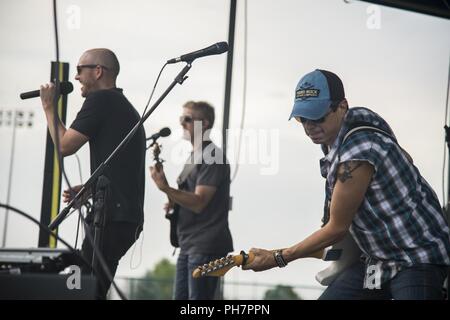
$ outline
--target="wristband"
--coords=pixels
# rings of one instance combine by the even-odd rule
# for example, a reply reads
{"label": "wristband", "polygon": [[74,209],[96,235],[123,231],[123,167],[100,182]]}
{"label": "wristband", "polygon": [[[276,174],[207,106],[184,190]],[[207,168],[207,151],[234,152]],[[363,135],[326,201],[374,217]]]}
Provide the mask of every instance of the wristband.
{"label": "wristband", "polygon": [[273,254],[276,262],[278,266],[278,267],[282,268],[286,266],[287,266],[287,262],[285,260],[282,255],[282,250],[275,250]]}

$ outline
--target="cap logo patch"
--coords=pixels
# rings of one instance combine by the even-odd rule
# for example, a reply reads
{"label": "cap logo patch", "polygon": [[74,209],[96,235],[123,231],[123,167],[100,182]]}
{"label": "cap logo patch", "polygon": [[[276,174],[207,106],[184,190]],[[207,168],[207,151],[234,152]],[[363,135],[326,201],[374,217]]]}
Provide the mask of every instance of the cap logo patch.
{"label": "cap logo patch", "polygon": [[313,87],[314,85],[308,82],[304,82],[296,92],[296,99],[301,99],[303,100],[309,98],[315,98],[319,97],[320,91],[320,89],[314,89]]}
{"label": "cap logo patch", "polygon": [[301,88],[296,91],[296,99],[304,99],[311,98],[311,97],[315,98],[319,97],[320,90],[318,89],[308,88]]}

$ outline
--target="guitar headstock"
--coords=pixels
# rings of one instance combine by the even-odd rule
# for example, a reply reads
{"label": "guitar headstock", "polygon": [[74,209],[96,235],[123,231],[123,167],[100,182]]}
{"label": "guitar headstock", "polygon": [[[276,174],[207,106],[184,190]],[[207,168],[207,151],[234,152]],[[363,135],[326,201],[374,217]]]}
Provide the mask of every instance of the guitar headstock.
{"label": "guitar headstock", "polygon": [[155,163],[156,166],[162,166],[162,163],[165,161],[158,156],[160,155],[162,146],[160,144],[156,143],[155,143],[153,147],[153,156]]}
{"label": "guitar headstock", "polygon": [[242,250],[239,255],[229,255],[225,257],[220,258],[198,267],[194,270],[192,274],[193,278],[198,278],[206,276],[211,276],[220,277],[225,275],[232,267],[244,265],[254,260],[254,254],[250,252],[249,255]]}

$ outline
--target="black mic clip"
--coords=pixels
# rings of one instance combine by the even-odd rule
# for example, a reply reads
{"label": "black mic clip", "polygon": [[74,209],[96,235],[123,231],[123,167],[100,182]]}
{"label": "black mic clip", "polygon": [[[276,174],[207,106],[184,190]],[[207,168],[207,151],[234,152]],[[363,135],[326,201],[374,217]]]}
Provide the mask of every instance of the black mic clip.
{"label": "black mic clip", "polygon": [[157,142],[157,139],[161,136],[159,136],[155,138],[151,138],[152,140],[151,144],[146,148],[148,149],[154,146]]}

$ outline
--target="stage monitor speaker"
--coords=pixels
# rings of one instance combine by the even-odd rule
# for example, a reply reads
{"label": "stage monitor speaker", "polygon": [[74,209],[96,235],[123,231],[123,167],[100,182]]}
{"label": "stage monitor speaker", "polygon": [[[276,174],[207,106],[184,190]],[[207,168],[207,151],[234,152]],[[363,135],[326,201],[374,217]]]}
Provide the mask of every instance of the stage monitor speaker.
{"label": "stage monitor speaker", "polygon": [[0,274],[0,299],[5,300],[91,300],[95,299],[96,285],[95,276],[81,275],[80,289],[75,288],[69,289],[67,285],[67,280],[70,275],[54,274],[33,273],[31,274]]}

